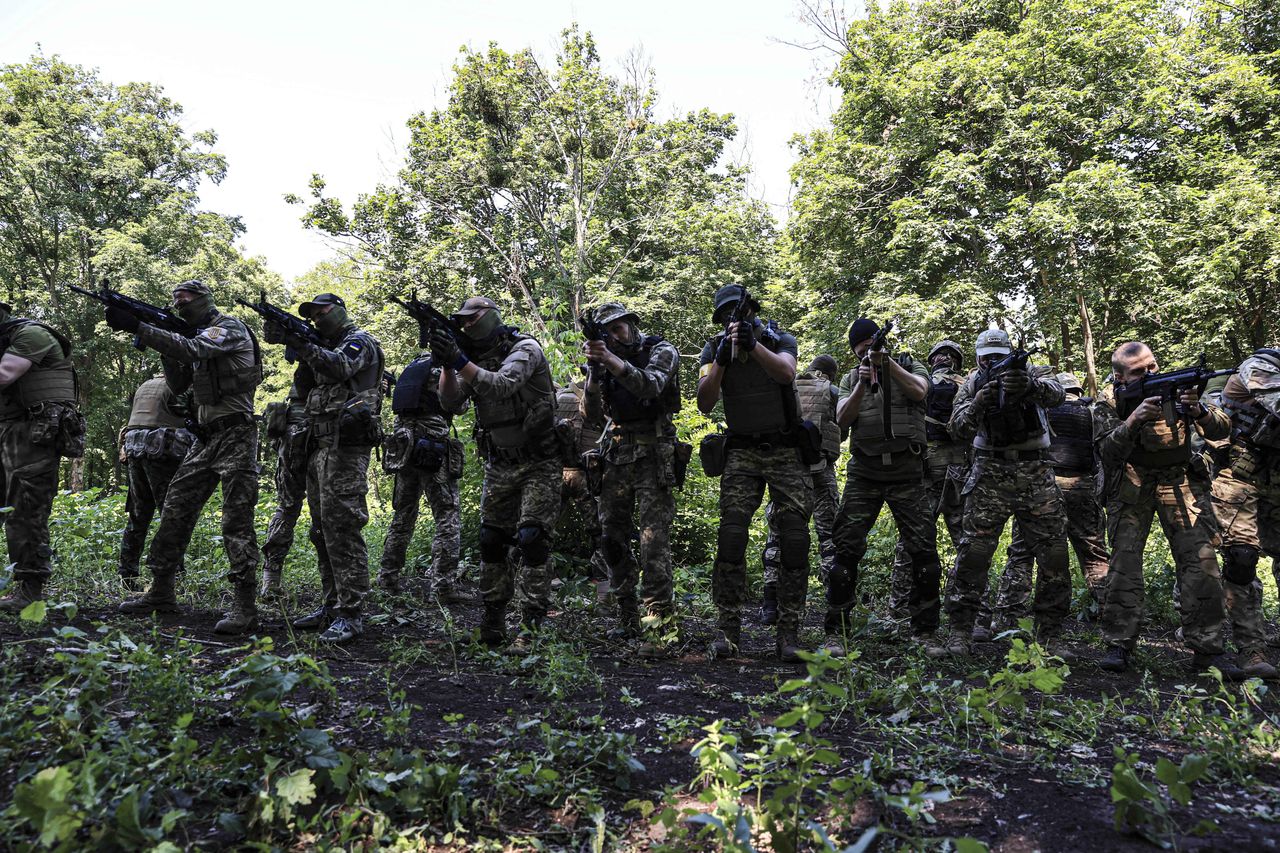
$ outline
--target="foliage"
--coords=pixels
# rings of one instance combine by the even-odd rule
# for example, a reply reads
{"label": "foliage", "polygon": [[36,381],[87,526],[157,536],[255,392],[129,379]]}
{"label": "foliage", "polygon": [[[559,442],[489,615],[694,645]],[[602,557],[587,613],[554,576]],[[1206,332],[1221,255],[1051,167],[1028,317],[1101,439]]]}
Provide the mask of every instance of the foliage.
{"label": "foliage", "polygon": [[[1115,749],[1116,763],[1113,770],[1111,797],[1115,807],[1115,827],[1117,831],[1136,833],[1165,849],[1179,849],[1178,840],[1183,833],[1172,815],[1172,802],[1185,808],[1191,801],[1191,785],[1205,776],[1209,766],[1207,757],[1195,754],[1185,756],[1180,765],[1160,756],[1155,767],[1155,780],[1144,779],[1138,774],[1139,758],[1138,753],[1127,753],[1118,745]],[[1202,835],[1218,830],[1216,824],[1204,819],[1191,830],[1193,834]],[[1160,783],[1167,787],[1167,795],[1159,788]]]}

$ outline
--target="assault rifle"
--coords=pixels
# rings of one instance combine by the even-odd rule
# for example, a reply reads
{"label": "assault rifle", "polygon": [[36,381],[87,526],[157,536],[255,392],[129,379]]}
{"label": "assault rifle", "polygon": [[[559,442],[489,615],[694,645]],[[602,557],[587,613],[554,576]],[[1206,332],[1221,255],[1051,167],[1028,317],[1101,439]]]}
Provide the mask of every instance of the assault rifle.
{"label": "assault rifle", "polygon": [[395,296],[391,296],[390,300],[404,308],[406,312],[419,323],[419,346],[425,348],[430,345],[429,335],[432,328],[440,328],[453,337],[461,347],[462,339],[458,336],[461,330],[456,320],[440,312],[428,302],[420,301],[414,292],[408,301],[403,300]]}
{"label": "assault rifle", "polygon": [[[864,358],[865,363],[871,368],[872,373],[870,389],[872,393],[879,391],[880,387],[878,372],[871,363],[869,356],[870,352],[881,352],[885,349],[887,337],[893,328],[894,320],[888,320],[872,337]],[[888,411],[887,405],[884,411]]]}
{"label": "assault rifle", "polygon": [[1180,417],[1184,418],[1189,432],[1192,426],[1190,411],[1177,400],[1183,392],[1193,388],[1202,396],[1210,379],[1236,373],[1236,369],[1213,370],[1207,369],[1205,353],[1201,353],[1196,365],[1163,373],[1149,373],[1140,379],[1127,383],[1115,385],[1115,397],[1118,410],[1125,418],[1148,397],[1160,397],[1164,408],[1166,423],[1172,428]]}
{"label": "assault rifle", "polygon": [[[579,316],[578,321],[586,340],[604,342],[607,334],[605,326],[592,318],[589,311]],[[588,365],[582,366],[591,378],[597,378],[602,375],[602,368],[598,365]]]}
{"label": "assault rifle", "polygon": [[1006,403],[1005,390],[1001,378],[1007,373],[1014,371],[1027,371],[1030,356],[1041,351],[1037,345],[1028,350],[1016,349],[1006,356],[985,370],[980,372],[978,384],[978,388],[984,387],[988,382],[994,381],[998,383],[997,409],[1003,409]]}
{"label": "assault rifle", "polygon": [[[265,291],[261,291],[259,301],[255,304],[242,299],[235,300],[241,305],[248,308],[261,316],[265,323],[277,325],[288,334],[304,339],[308,343],[318,345],[322,343],[319,333],[310,323],[270,303],[267,299]],[[286,345],[284,356],[291,363],[298,361],[298,354],[292,346]]]}
{"label": "assault rifle", "polygon": [[[740,296],[729,315],[726,324],[726,330],[728,326],[743,320],[747,311],[749,310],[751,299],[748,289],[745,285],[741,285],[741,291]],[[738,353],[737,336],[735,335],[731,342],[731,357],[736,360]]]}
{"label": "assault rifle", "polygon": [[[128,313],[142,322],[165,331],[176,333],[188,338],[194,337],[198,330],[184,321],[167,308],[153,305],[126,295],[109,287],[108,280],[103,278],[98,291],[87,290],[70,284],[66,285],[71,290],[95,300],[109,308],[114,308]],[[140,350],[145,348],[138,335],[134,335],[134,347]]]}

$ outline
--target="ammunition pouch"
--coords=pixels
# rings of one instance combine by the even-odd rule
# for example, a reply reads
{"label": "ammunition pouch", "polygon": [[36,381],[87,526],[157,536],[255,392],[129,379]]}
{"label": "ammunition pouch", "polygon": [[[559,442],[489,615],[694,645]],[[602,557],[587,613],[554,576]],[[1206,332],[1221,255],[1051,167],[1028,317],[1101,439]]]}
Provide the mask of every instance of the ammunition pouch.
{"label": "ammunition pouch", "polygon": [[265,432],[268,439],[282,439],[288,432],[288,418],[290,406],[288,402],[278,401],[267,404],[264,412]]}
{"label": "ammunition pouch", "polygon": [[443,467],[448,453],[448,442],[433,438],[421,438],[415,442],[411,456],[412,463],[415,467],[426,473],[435,473]]}
{"label": "ammunition pouch", "polygon": [[33,446],[53,449],[59,456],[69,459],[81,458],[84,454],[87,427],[86,418],[70,403],[49,402],[39,404],[28,410],[27,417],[30,422],[30,441]]}
{"label": "ammunition pouch", "polygon": [[395,429],[384,437],[382,444],[382,465],[384,472],[392,474],[398,473],[411,464],[410,459],[415,445],[413,430],[403,427]]}
{"label": "ammunition pouch", "polygon": [[699,446],[699,457],[704,472],[708,477],[719,478],[723,473],[727,463],[728,441],[729,436],[724,433],[714,433],[703,438]]}
{"label": "ammunition pouch", "polygon": [[677,489],[681,489],[686,481],[688,467],[693,451],[693,446],[688,443],[677,441],[674,446],[674,484]]}
{"label": "ammunition pouch", "polygon": [[194,443],[195,437],[186,429],[178,429],[162,427],[153,429],[139,428],[129,430],[124,434],[122,448],[124,456],[128,459],[142,459],[154,461],[181,460],[186,454]]}
{"label": "ammunition pouch", "polygon": [[362,393],[353,397],[344,404],[338,414],[337,423],[338,445],[343,446],[361,445],[372,446],[380,444],[382,432],[375,408],[376,396],[372,401],[367,393]]}
{"label": "ammunition pouch", "polygon": [[823,451],[823,438],[820,428],[809,420],[804,420],[798,425],[797,434],[797,444],[802,463],[807,466],[813,466],[826,461]]}
{"label": "ammunition pouch", "polygon": [[581,466],[585,473],[588,490],[593,497],[599,495],[601,489],[604,465],[604,455],[599,449],[593,449],[583,453],[580,458]]}

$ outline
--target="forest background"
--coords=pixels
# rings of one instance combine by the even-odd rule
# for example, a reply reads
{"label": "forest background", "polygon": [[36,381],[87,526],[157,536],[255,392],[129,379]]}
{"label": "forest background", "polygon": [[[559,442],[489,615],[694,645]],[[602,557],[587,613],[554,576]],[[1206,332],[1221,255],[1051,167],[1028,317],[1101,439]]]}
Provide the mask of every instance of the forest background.
{"label": "forest background", "polygon": [[[681,379],[690,395],[716,286],[745,283],[800,341],[802,361],[827,351],[849,368],[845,330],[857,315],[897,321],[899,346],[921,355],[940,337],[968,343],[994,323],[1060,369],[1079,371],[1092,391],[1105,379],[1110,348],[1133,337],[1149,341],[1166,367],[1206,354],[1214,366],[1230,365],[1274,338],[1280,310],[1280,18],[1270,0],[1195,5],[1144,0],[1043,2],[950,0],[876,5],[846,27],[832,6],[806,5],[817,47],[836,57],[830,81],[841,97],[828,127],[794,138],[793,204],[784,224],[748,192],[749,167],[729,157],[739,126],[712,104],[673,116],[663,107],[657,72],[635,56],[611,63],[590,33],[570,26],[550,58],[511,45],[463,50],[451,73],[444,107],[406,117],[411,135],[396,177],[350,200],[330,196],[321,173],[293,196],[302,226],[330,237],[335,256],[290,283],[236,246],[244,226],[234,213],[204,210],[198,188],[228,173],[214,130],[184,131],[182,107],[156,85],[107,81],[68,57],[37,55],[0,71],[0,293],[21,314],[49,321],[71,336],[89,432],[87,457],[63,467],[66,488],[115,490],[122,484],[117,442],[132,390],[159,365],[106,328],[99,307],[64,288],[102,281],[159,305],[177,280],[197,276],[215,285],[220,307],[257,324],[232,301],[260,293],[290,306],[320,291],[338,292],[385,347],[389,365],[403,366],[416,354],[414,323],[385,297],[416,293],[447,309],[475,291],[496,298],[506,318],[542,340],[560,382],[576,376],[580,335],[573,320],[588,305],[621,298],[686,355]],[[704,563],[713,538],[715,485],[695,475],[682,501],[676,539],[687,564]],[[279,349],[271,346],[259,406],[284,395],[290,376]],[[680,429],[694,439],[714,426],[688,407]],[[478,471],[471,465],[464,517],[474,517]],[[390,483],[375,479],[375,515],[387,502]]]}

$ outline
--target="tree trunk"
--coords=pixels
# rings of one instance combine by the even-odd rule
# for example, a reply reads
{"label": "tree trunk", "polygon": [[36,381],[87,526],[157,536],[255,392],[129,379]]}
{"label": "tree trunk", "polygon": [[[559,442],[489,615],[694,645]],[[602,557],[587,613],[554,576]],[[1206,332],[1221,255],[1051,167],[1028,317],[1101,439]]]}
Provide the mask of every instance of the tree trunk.
{"label": "tree trunk", "polygon": [[1078,292],[1076,295],[1078,312],[1081,320],[1082,340],[1086,370],[1085,386],[1090,396],[1096,398],[1098,390],[1098,381],[1095,358],[1093,334],[1090,315],[1083,294]]}

